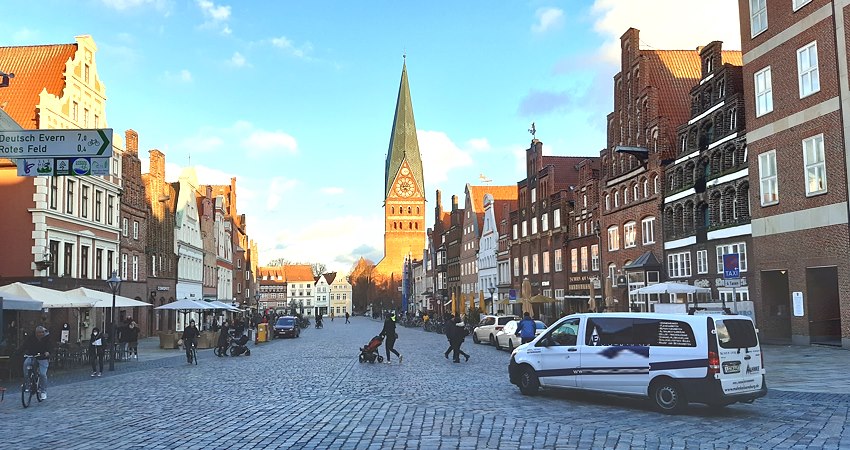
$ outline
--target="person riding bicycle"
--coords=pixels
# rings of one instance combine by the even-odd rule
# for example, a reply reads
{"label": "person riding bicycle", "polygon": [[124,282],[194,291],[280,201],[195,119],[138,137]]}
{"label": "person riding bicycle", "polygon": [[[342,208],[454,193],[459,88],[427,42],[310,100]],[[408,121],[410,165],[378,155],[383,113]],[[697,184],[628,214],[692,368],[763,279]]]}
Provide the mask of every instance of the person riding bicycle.
{"label": "person riding bicycle", "polygon": [[315,327],[318,328],[323,328],[323,326],[322,315],[318,315],[316,316],[316,320]]}
{"label": "person riding bicycle", "polygon": [[188,326],[184,328],[183,333],[181,338],[185,346],[187,359],[189,364],[192,364],[193,362],[192,348],[197,346],[197,340],[200,335],[198,328],[195,325],[194,319],[191,319]]}
{"label": "person riding bicycle", "polygon": [[39,394],[41,400],[47,399],[47,383],[48,379],[47,374],[49,363],[50,352],[52,351],[53,344],[49,336],[49,332],[42,326],[36,327],[34,335],[30,335],[24,342],[22,348],[23,354],[29,356],[23,359],[23,372],[26,377],[30,366],[36,365],[38,370],[40,388],[41,392]]}

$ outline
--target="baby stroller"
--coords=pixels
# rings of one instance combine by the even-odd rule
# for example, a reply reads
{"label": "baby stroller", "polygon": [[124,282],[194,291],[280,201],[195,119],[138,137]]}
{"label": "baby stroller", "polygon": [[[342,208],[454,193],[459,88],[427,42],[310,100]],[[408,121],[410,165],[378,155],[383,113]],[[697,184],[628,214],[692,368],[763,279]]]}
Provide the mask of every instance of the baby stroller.
{"label": "baby stroller", "polygon": [[229,352],[231,356],[238,356],[243,354],[246,356],[250,356],[251,353],[249,348],[246,345],[249,339],[247,335],[243,335],[233,338],[230,342],[230,347]]}
{"label": "baby stroller", "polygon": [[361,363],[366,362],[375,363],[376,359],[379,363],[383,362],[384,358],[378,354],[378,350],[381,345],[383,341],[383,337],[379,336],[376,336],[370,340],[368,344],[360,348],[361,352],[359,356],[359,360]]}

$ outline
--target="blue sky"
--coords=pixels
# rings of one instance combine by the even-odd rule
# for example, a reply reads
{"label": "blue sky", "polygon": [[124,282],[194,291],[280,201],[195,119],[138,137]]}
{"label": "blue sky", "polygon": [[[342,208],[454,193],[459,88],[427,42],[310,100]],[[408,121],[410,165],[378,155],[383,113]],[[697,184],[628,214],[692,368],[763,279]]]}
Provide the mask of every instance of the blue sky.
{"label": "blue sky", "polygon": [[433,211],[436,189],[442,189],[445,209],[452,194],[462,195],[466,183],[479,184],[481,173],[498,185],[512,185],[524,177],[522,154],[532,138],[527,130],[534,121],[546,155],[597,155],[605,143],[605,117],[612,108],[611,79],[617,70],[619,36],[629,27],[640,28],[644,48],[688,49],[721,39],[726,49],[740,49],[737,0],[581,0],[445,1],[413,2],[154,0],[42,0],[5,6],[0,19],[4,45],[71,43],[76,35],[91,34],[98,46],[97,71],[107,90],[107,123],[120,137],[128,127],[139,132],[141,157],[154,147],[167,153],[167,177],[176,179],[182,166],[195,165],[202,183],[224,183],[236,175],[239,212],[247,214],[249,236],[258,242],[261,264],[279,256],[293,261],[325,263],[331,270],[347,271],[360,256],[379,262],[383,251],[383,173],[402,65],[402,54],[406,52],[411,92],[424,167],[428,211]]}

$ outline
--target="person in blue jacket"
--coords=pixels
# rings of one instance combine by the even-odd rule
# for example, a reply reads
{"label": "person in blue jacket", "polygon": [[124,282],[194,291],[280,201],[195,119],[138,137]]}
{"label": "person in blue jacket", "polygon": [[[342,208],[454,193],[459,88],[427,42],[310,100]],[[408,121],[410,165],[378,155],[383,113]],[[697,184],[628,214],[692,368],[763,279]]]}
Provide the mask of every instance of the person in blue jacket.
{"label": "person in blue jacket", "polygon": [[523,344],[530,342],[535,338],[536,332],[536,325],[535,321],[531,318],[529,312],[524,312],[524,315],[521,321],[518,323],[517,328],[516,335],[520,337]]}

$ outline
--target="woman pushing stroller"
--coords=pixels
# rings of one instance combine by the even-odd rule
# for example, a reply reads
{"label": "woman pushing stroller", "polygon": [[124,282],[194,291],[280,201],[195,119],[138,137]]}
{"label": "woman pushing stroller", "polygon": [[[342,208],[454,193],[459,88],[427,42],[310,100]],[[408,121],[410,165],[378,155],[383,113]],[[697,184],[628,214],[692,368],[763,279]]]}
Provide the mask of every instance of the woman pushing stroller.
{"label": "woman pushing stroller", "polygon": [[396,315],[393,311],[386,319],[382,330],[379,336],[385,337],[386,359],[385,363],[390,364],[390,357],[391,353],[395,354],[398,358],[401,365],[403,358],[398,351],[394,349],[394,344],[398,336],[396,332]]}

